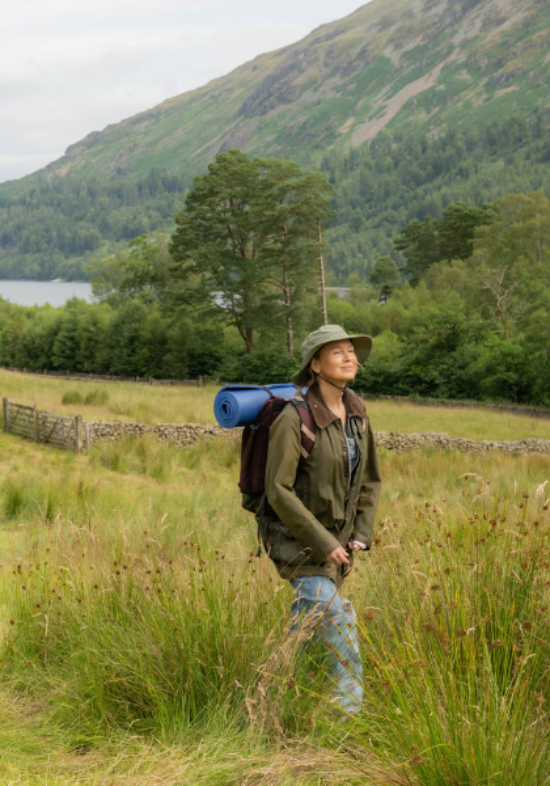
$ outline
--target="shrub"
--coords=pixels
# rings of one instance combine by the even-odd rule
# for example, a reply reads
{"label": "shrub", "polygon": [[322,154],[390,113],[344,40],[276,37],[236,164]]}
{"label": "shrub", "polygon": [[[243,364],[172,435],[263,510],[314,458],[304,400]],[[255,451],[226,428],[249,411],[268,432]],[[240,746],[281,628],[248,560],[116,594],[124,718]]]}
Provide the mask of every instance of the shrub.
{"label": "shrub", "polygon": [[109,399],[109,395],[106,390],[98,389],[94,389],[86,394],[84,401],[84,404],[89,405],[97,405],[99,406],[107,404]]}
{"label": "shrub", "polygon": [[16,519],[22,512],[26,504],[25,495],[19,484],[9,477],[5,483],[4,487],[3,500],[4,514],[7,519]]}
{"label": "shrub", "polygon": [[62,397],[62,404],[66,405],[69,404],[79,404],[83,402],[82,396],[80,392],[75,390],[69,390],[64,393]]}

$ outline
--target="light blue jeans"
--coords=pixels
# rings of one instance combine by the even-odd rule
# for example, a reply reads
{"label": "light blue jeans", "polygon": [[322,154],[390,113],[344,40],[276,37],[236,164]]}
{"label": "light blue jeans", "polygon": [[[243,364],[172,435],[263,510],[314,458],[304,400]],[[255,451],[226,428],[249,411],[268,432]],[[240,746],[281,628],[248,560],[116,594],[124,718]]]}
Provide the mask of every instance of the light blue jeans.
{"label": "light blue jeans", "polygon": [[326,645],[326,660],[329,676],[333,682],[335,691],[334,700],[346,713],[357,713],[360,709],[363,696],[363,672],[357,634],[356,615],[352,605],[348,600],[339,596],[335,583],[323,576],[313,575],[296,578],[290,581],[295,593],[292,605],[292,616],[291,633],[296,633],[302,624],[313,626],[313,636],[317,641]]}

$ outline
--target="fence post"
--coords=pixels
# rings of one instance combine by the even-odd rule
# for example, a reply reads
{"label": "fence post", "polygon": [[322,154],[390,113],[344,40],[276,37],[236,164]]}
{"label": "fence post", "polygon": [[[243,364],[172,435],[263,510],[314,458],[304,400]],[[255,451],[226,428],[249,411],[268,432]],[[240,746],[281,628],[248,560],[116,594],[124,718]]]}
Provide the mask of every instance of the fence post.
{"label": "fence post", "polygon": [[84,435],[85,449],[87,454],[91,453],[90,452],[90,435],[89,422],[87,421],[85,422],[84,423]]}
{"label": "fence post", "polygon": [[38,443],[40,441],[39,438],[39,414],[36,406],[35,404],[33,413],[34,421],[34,441]]}
{"label": "fence post", "polygon": [[78,454],[82,449],[82,416],[78,414],[75,418],[75,450]]}
{"label": "fence post", "polygon": [[3,399],[3,428],[4,432],[8,432],[8,400],[5,396]]}

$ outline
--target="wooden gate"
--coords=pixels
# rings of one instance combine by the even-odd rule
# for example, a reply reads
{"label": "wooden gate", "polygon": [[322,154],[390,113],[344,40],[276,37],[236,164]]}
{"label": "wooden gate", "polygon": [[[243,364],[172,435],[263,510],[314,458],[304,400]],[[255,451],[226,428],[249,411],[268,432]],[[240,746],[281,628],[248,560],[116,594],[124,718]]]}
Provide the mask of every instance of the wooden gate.
{"label": "wooden gate", "polygon": [[54,445],[61,448],[74,450],[79,453],[86,447],[82,416],[78,415],[72,418],[39,411],[34,407],[11,402],[7,398],[3,398],[3,427],[5,432],[13,433],[30,438],[37,442]]}

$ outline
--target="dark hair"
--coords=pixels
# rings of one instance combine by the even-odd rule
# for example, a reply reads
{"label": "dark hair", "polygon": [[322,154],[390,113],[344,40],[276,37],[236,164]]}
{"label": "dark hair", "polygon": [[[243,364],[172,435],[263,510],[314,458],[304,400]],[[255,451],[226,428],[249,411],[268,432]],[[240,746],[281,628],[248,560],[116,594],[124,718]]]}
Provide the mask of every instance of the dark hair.
{"label": "dark hair", "polygon": [[318,360],[323,347],[321,347],[313,356],[310,361],[308,367],[309,375],[305,382],[303,386],[309,388],[314,384],[316,377],[316,373],[311,369],[311,364],[314,359]]}

